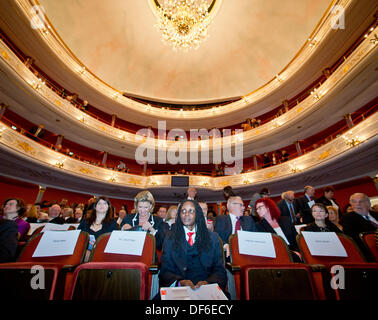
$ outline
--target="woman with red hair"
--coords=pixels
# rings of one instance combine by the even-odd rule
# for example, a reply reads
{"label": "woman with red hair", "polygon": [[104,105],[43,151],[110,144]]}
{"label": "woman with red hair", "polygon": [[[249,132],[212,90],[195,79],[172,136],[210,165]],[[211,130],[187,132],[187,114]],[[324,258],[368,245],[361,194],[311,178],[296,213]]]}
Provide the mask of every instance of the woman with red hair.
{"label": "woman with red hair", "polygon": [[288,245],[292,251],[299,251],[297,246],[296,239],[297,234],[296,230],[294,226],[291,222],[289,217],[281,216],[281,213],[274,201],[269,198],[261,198],[256,201],[255,206],[255,211],[256,211],[260,221],[258,223],[265,231],[276,234],[282,237]]}

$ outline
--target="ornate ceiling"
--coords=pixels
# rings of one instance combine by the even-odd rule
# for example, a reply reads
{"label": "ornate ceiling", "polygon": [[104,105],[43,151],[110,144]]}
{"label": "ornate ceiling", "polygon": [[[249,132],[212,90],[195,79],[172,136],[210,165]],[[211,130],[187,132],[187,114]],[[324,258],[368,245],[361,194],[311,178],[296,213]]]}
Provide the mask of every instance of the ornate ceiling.
{"label": "ornate ceiling", "polygon": [[116,89],[135,95],[163,101],[194,102],[216,101],[242,96],[260,87],[273,78],[286,66],[306,42],[330,4],[330,0],[285,0],[278,3],[274,0],[235,0],[223,2],[209,29],[209,38],[198,50],[187,52],[176,52],[161,42],[159,31],[154,27],[156,19],[146,0],[113,0],[109,1],[95,0],[87,1],[67,0],[63,1],[47,0],[39,0],[50,22],[62,39],[85,66],[100,78]]}

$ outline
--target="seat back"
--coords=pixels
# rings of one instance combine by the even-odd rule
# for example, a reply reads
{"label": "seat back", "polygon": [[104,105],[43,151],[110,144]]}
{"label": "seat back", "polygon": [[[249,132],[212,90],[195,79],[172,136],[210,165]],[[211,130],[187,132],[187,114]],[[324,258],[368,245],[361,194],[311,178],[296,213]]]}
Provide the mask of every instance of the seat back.
{"label": "seat back", "polygon": [[58,265],[64,266],[66,268],[71,267],[75,267],[83,262],[89,239],[89,235],[87,232],[81,231],[76,244],[74,251],[72,255],[59,256],[45,257],[33,257],[33,254],[36,249],[43,234],[41,233],[35,235],[30,238],[18,257],[17,262],[32,262],[36,264],[41,263],[54,263]]}
{"label": "seat back", "polygon": [[6,263],[0,264],[0,298],[2,301],[7,300],[19,301],[20,300],[53,300],[58,282],[58,277],[61,267],[53,264],[36,265],[35,263]]}
{"label": "seat back", "polygon": [[238,239],[237,234],[232,234],[229,238],[231,261],[232,265],[237,265],[241,267],[246,265],[257,264],[277,263],[286,264],[293,262],[291,254],[289,249],[285,241],[279,236],[275,234],[272,234],[273,243],[275,248],[276,254],[276,258],[263,257],[259,256],[244,255],[239,253]]}
{"label": "seat back", "polygon": [[155,237],[147,232],[142,253],[142,256],[121,254],[105,253],[105,249],[110,237],[111,233],[107,233],[100,236],[96,241],[96,243],[91,253],[89,260],[91,262],[141,262],[145,264],[149,267],[155,264],[156,250]]}
{"label": "seat back", "polygon": [[337,235],[341,242],[347,253],[347,257],[342,257],[320,256],[315,256],[311,255],[310,251],[302,234],[297,235],[297,243],[301,253],[303,259],[305,263],[310,264],[321,264],[327,267],[334,265],[338,265],[362,263],[366,262],[366,261],[360,250],[355,243],[352,238],[344,234],[338,233]]}
{"label": "seat back", "polygon": [[234,275],[233,274],[235,289],[236,299],[240,299],[243,294],[243,290],[240,288],[244,285],[241,280],[241,274],[243,273],[243,269],[247,266],[256,265],[270,264],[275,263],[288,264],[293,263],[289,248],[284,240],[278,235],[272,234],[273,243],[275,248],[276,254],[276,258],[263,257],[240,254],[239,251],[238,240],[237,233],[229,237],[230,254],[231,266],[231,271]]}
{"label": "seat back", "polygon": [[364,232],[359,234],[360,238],[368,250],[368,251],[371,255],[372,260],[376,262],[378,262],[378,239],[377,232]]}
{"label": "seat back", "polygon": [[244,298],[247,300],[311,300],[318,299],[318,296],[312,276],[312,271],[310,267],[306,265],[294,263],[289,264],[272,264],[247,266],[243,269],[242,286],[244,289]]}
{"label": "seat back", "polygon": [[143,300],[148,299],[149,294],[148,289],[148,268],[144,263],[138,262],[88,262],[77,267],[73,275],[72,284],[69,296],[69,300]]}

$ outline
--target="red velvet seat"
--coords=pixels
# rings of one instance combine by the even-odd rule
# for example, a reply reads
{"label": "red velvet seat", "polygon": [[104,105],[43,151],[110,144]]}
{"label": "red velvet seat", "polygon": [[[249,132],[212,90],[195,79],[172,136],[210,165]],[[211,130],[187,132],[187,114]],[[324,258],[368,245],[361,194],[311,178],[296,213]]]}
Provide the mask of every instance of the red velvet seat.
{"label": "red velvet seat", "polygon": [[44,263],[40,265],[35,263],[23,262],[16,262],[14,263],[4,263],[0,264],[0,297],[2,301],[7,300],[11,300],[15,301],[22,300],[54,300],[56,291],[59,291],[58,287],[63,288],[64,284],[64,279],[61,275],[61,266],[53,263]]}
{"label": "red velvet seat", "polygon": [[376,285],[378,282],[378,263],[368,263],[358,247],[355,243],[352,238],[343,234],[337,234],[341,242],[347,253],[347,257],[312,256],[302,234],[297,236],[297,242],[303,258],[306,263],[313,264],[320,264],[325,266],[325,270],[323,280],[324,287],[327,297],[331,299],[357,299],[370,298],[375,295],[376,289]]}
{"label": "red velvet seat", "polygon": [[234,275],[236,298],[240,299],[243,292],[241,289],[242,284],[241,281],[241,274],[246,266],[257,265],[286,264],[284,265],[293,263],[289,248],[282,238],[274,234],[272,234],[273,243],[276,251],[276,258],[272,258],[240,254],[239,251],[238,240],[237,233],[229,237],[230,254],[231,262],[231,271]]}
{"label": "red velvet seat", "polygon": [[[71,282],[71,278],[73,274],[74,268],[83,263],[85,255],[89,240],[89,235],[87,232],[81,231],[78,238],[74,251],[72,255],[59,256],[45,257],[33,257],[34,252],[36,249],[43,234],[43,233],[36,234],[30,238],[18,257],[17,262],[26,262],[32,264],[44,265],[49,264],[54,264],[62,268],[65,273],[65,286]],[[66,289],[59,287],[59,292],[55,295],[60,298],[63,298]]]}
{"label": "red velvet seat", "polygon": [[152,279],[152,275],[158,273],[158,268],[156,260],[156,244],[155,237],[147,232],[142,253],[142,256],[121,254],[105,253],[104,251],[109,240],[111,233],[107,233],[100,236],[96,241],[96,243],[91,253],[89,260],[91,262],[138,262],[143,263],[147,266],[149,270],[148,277],[148,289],[152,288],[151,287]]}
{"label": "red velvet seat", "polygon": [[139,262],[88,262],[77,267],[74,273],[70,290],[68,296],[69,300],[143,300],[148,299],[149,295],[148,278],[148,268],[146,264]]}
{"label": "red velvet seat", "polygon": [[378,238],[377,232],[364,232],[359,235],[362,241],[367,248],[370,253],[371,253],[371,258],[374,260],[372,261],[378,262],[378,243],[377,236]]}

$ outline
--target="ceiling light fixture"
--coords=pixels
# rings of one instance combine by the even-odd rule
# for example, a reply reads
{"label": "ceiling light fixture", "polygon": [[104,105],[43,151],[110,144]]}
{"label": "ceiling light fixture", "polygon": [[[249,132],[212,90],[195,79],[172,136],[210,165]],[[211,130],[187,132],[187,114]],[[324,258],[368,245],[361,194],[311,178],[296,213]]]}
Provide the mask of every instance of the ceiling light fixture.
{"label": "ceiling light fixture", "polygon": [[150,5],[157,18],[157,22],[156,26],[161,32],[162,41],[172,47],[175,51],[179,50],[186,51],[193,49],[198,49],[201,43],[209,37],[207,30],[220,6],[221,0],[149,0]]}

